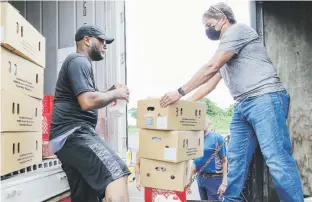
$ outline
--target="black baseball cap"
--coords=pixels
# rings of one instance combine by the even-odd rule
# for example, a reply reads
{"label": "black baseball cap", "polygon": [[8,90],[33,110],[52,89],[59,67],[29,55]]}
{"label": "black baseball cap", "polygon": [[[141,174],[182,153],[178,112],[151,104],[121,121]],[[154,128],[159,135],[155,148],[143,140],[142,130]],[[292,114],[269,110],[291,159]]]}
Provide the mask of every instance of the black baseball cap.
{"label": "black baseball cap", "polygon": [[88,36],[102,39],[106,41],[106,44],[109,44],[113,42],[114,40],[114,38],[106,35],[104,31],[104,30],[99,27],[95,25],[82,25],[77,31],[75,35],[75,41],[79,41],[83,39],[83,37]]}

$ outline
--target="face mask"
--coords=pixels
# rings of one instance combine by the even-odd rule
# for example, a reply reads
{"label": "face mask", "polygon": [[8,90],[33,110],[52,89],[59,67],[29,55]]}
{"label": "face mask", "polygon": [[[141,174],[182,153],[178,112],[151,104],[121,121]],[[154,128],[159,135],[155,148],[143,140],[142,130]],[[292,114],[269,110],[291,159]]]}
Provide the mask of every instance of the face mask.
{"label": "face mask", "polygon": [[217,31],[217,29],[216,31],[214,27],[210,27],[206,29],[206,33],[207,37],[211,40],[217,40],[219,39],[221,34],[221,30]]}

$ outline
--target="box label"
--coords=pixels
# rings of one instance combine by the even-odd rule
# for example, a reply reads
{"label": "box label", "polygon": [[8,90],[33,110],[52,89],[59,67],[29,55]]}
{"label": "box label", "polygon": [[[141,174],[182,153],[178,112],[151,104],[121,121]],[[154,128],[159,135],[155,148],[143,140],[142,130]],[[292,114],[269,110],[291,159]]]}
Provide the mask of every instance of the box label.
{"label": "box label", "polygon": [[32,92],[34,90],[34,86],[33,83],[30,82],[17,77],[17,78],[13,80],[16,85],[16,87],[26,91]]}
{"label": "box label", "polygon": [[177,149],[175,148],[164,148],[164,160],[172,161],[176,161],[177,151]]}
{"label": "box label", "polygon": [[153,126],[154,124],[154,118],[152,114],[145,114],[144,118],[144,122],[145,126]]}
{"label": "box label", "polygon": [[34,161],[35,156],[36,155],[32,152],[29,153],[21,154],[17,160],[18,163],[22,165],[25,164],[29,163],[30,162]]}
{"label": "box label", "polygon": [[189,156],[193,156],[197,155],[199,151],[198,152],[198,148],[188,148],[186,152],[186,155]]}
{"label": "box label", "polygon": [[19,116],[18,120],[17,118],[17,124],[18,122],[19,126],[24,127],[32,127],[35,122],[32,117]]}
{"label": "box label", "polygon": [[157,117],[157,129],[167,129],[168,127],[168,117],[166,116],[162,117]]}
{"label": "box label", "polygon": [[180,123],[182,126],[191,127],[195,127],[198,122],[198,120],[194,118],[188,118],[182,117],[182,121],[181,119]]}

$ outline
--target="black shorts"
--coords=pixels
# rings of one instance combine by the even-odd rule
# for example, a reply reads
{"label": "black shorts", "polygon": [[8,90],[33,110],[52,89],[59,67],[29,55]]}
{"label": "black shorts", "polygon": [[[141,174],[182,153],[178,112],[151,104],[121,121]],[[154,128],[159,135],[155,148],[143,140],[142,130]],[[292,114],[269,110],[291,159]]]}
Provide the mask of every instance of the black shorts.
{"label": "black shorts", "polygon": [[131,174],[128,168],[122,159],[96,134],[94,130],[83,128],[76,131],[68,137],[64,145],[56,154],[59,159],[62,163],[62,167],[67,176],[70,188],[72,202],[98,202],[98,199],[102,200],[105,196],[106,187],[115,180]]}

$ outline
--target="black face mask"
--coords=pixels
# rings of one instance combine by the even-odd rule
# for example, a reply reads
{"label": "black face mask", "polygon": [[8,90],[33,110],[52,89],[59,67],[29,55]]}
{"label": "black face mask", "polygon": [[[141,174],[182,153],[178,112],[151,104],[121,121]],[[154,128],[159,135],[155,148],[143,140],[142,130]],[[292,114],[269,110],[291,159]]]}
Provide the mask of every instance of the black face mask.
{"label": "black face mask", "polygon": [[206,32],[207,37],[211,40],[217,40],[219,39],[221,34],[221,30],[217,31],[217,29],[216,31],[214,27],[208,27],[205,32]]}

